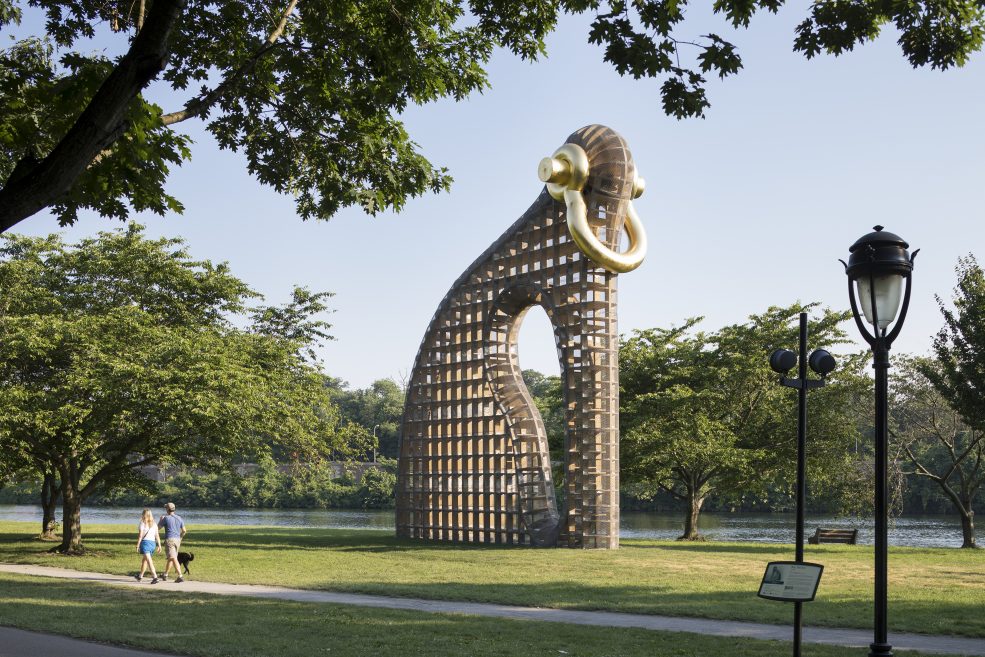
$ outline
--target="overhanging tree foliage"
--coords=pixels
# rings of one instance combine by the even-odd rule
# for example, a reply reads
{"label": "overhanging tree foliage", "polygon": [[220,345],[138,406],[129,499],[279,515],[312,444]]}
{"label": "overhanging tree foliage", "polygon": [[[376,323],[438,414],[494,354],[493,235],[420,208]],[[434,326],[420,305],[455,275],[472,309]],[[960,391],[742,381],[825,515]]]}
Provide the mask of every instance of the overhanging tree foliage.
{"label": "overhanging tree foliage", "polygon": [[177,464],[208,470],[227,467],[234,456],[269,453],[273,445],[288,446],[296,455],[346,449],[345,436],[336,432],[337,416],[322,383],[322,375],[300,356],[305,343],[271,333],[268,327],[238,329],[231,320],[247,311],[246,302],[256,295],[225,266],[191,260],[178,239],[146,240],[139,225],[66,246],[59,237],[35,238],[6,236],[0,249],[0,460],[43,464],[38,473],[57,473],[63,501],[63,552],[81,550],[81,507],[90,495],[140,483],[140,467],[152,463]]}
{"label": "overhanging tree foliage", "polygon": [[[727,77],[741,70],[742,60],[734,44],[718,34],[687,29],[687,0],[539,0],[531,3],[500,0],[283,0],[278,4],[249,0],[145,0],[0,0],[0,26],[19,21],[24,5],[45,13],[46,31],[0,50],[0,232],[45,208],[52,208],[63,225],[74,223],[81,208],[124,219],[132,210],[181,211],[181,204],[163,190],[169,168],[190,157],[189,142],[175,127],[191,119],[203,120],[222,147],[244,152],[252,175],[279,192],[294,195],[302,218],[328,218],[345,206],[358,205],[370,213],[403,206],[407,197],[449,188],[450,176],[423,157],[397,117],[405,107],[447,97],[460,99],[488,85],[483,67],[498,46],[526,59],[544,54],[544,41],[563,12],[593,16],[588,40],[605,48],[604,58],[621,74],[658,79],[664,112],[679,118],[705,115],[707,76]],[[810,58],[824,51],[838,55],[877,37],[887,24],[896,28],[904,57],[913,65],[944,69],[961,65],[983,44],[983,6],[976,0],[912,2],[818,0],[793,34],[793,49]],[[783,0],[716,0],[713,6],[727,30],[747,27],[757,12],[778,12]],[[161,108],[146,101],[140,94],[158,78],[186,99],[181,107]],[[93,37],[115,42],[127,52],[116,60],[91,51],[82,42]]]}
{"label": "overhanging tree foliage", "polygon": [[[679,328],[636,330],[620,349],[621,443],[621,469],[623,480],[642,494],[664,490],[685,504],[684,540],[699,539],[698,518],[705,500],[714,493],[740,500],[745,496],[764,496],[767,488],[778,483],[792,495],[796,452],[796,396],[777,384],[775,374],[767,367],[768,354],[776,348],[797,346],[799,313],[817,308],[798,304],[751,316],[748,323],[728,326],[710,334],[694,331],[700,319],[691,319]],[[848,448],[858,436],[858,406],[852,402],[864,391],[867,381],[861,372],[863,355],[843,357],[828,386],[812,392],[809,406],[810,480],[814,486],[851,490],[853,457]],[[825,310],[809,323],[812,348],[829,347],[848,341],[838,325],[851,315]]]}

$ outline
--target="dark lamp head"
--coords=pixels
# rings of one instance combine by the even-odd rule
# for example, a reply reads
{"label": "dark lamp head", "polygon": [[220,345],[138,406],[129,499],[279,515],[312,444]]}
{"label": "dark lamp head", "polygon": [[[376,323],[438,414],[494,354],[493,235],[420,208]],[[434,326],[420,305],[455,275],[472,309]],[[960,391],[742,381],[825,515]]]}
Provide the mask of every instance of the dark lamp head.
{"label": "dark lamp head", "polygon": [[808,364],[811,370],[823,377],[824,377],[835,369],[836,365],[836,360],[829,352],[823,349],[818,349],[811,353],[808,359]]}
{"label": "dark lamp head", "polygon": [[795,367],[797,363],[797,357],[795,353],[786,349],[777,349],[770,354],[769,361],[770,367],[776,372],[782,375],[786,375],[789,371]]}

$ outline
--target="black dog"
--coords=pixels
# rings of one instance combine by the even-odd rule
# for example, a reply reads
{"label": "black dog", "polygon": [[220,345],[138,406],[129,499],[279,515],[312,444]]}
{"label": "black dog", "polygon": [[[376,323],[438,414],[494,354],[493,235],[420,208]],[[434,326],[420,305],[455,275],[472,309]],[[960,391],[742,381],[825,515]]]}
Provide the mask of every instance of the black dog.
{"label": "black dog", "polygon": [[194,560],[194,554],[189,552],[178,552],[177,557],[178,563],[183,567],[185,575],[189,573],[188,563]]}

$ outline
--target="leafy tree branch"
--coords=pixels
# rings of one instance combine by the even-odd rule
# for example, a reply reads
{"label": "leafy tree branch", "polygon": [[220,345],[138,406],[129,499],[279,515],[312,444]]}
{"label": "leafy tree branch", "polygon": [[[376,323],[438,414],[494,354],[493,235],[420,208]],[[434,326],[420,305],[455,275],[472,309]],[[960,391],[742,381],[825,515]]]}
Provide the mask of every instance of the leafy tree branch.
{"label": "leafy tree branch", "polygon": [[225,95],[230,92],[241,79],[252,72],[263,57],[274,48],[275,44],[283,35],[289,20],[297,5],[297,0],[291,0],[289,4],[283,13],[279,22],[270,33],[263,44],[245,61],[235,69],[227,73],[223,80],[213,90],[205,92],[189,101],[182,110],[164,114],[161,118],[162,125],[169,126],[196,117],[204,115]]}

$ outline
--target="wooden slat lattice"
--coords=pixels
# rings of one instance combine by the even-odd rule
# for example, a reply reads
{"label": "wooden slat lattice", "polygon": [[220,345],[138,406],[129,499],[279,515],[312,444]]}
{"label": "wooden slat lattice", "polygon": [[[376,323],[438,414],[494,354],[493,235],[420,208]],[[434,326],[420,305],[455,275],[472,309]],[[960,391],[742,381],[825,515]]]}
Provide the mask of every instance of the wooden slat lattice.
{"label": "wooden slat lattice", "polygon": [[[602,269],[582,254],[568,234],[565,206],[543,192],[528,210],[460,276],[443,299],[426,332],[411,375],[402,425],[396,517],[399,536],[439,541],[549,545],[589,548],[618,548],[619,507],[618,354],[616,275]],[[565,406],[564,509],[558,510],[544,424],[521,380],[517,352],[517,336],[524,313],[534,304],[543,307],[552,322],[561,370]],[[590,125],[567,138],[585,149],[590,159],[590,176],[584,192],[590,223],[601,241],[610,248],[617,249],[636,171],[624,139],[608,128]]]}

